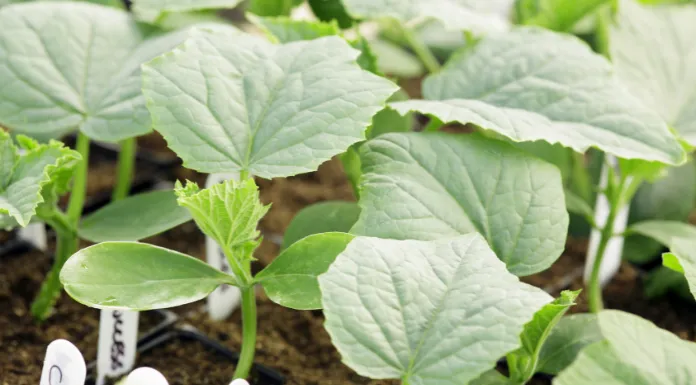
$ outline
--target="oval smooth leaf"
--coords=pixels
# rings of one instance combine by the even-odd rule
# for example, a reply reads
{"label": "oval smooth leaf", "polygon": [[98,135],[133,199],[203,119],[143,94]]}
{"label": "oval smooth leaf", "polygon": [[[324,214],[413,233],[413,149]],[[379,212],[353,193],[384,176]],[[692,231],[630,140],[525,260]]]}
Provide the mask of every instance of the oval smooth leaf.
{"label": "oval smooth leaf", "polygon": [[401,379],[405,383],[421,385],[464,385],[492,368],[500,357],[520,346],[520,332],[536,311],[553,299],[542,290],[520,282],[517,277],[509,273],[479,234],[470,234],[452,239],[435,241],[393,240],[363,237],[356,237],[336,259],[327,272],[319,277],[327,329],[344,362],[361,375],[377,379]]}
{"label": "oval smooth leaf", "polygon": [[539,357],[537,368],[538,372],[556,375],[571,364],[583,348],[591,344],[602,340],[602,336],[597,322],[597,318],[595,314],[574,314],[563,317],[552,330],[542,348]]}
{"label": "oval smooth leaf", "polygon": [[246,172],[265,178],[282,177],[315,170],[324,161],[342,152],[352,144],[364,139],[364,131],[370,124],[373,115],[382,109],[388,97],[398,89],[392,82],[363,70],[355,62],[359,54],[342,39],[334,36],[280,45],[252,36],[200,31],[177,49],[146,64],[143,68],[143,88],[155,129],[162,134],[187,167],[203,172]]}
{"label": "oval smooth leaf", "polygon": [[355,202],[335,201],[317,203],[304,208],[295,216],[288,226],[284,234],[282,249],[286,248],[305,237],[315,234],[330,232],[341,232],[348,233],[357,220],[360,212],[359,206]]}
{"label": "oval smooth leaf", "polygon": [[614,74],[610,63],[577,38],[537,28],[521,27],[509,33],[485,37],[476,44],[461,51],[451,59],[442,71],[427,78],[422,86],[425,99],[394,103],[390,105],[402,113],[413,111],[434,115],[444,122],[474,123],[484,129],[493,131],[516,142],[541,140],[562,145],[583,153],[593,146],[621,158],[654,161],[670,164],[681,164],[687,159],[684,150],[663,119],[625,89]]}
{"label": "oval smooth leaf", "polygon": [[439,239],[475,232],[483,234],[499,258],[507,264],[509,270],[518,275],[529,275],[546,269],[558,258],[564,249],[568,225],[568,219],[560,173],[557,168],[504,142],[484,138],[478,135],[459,135],[440,133],[394,133],[383,135],[365,143],[361,148],[363,175],[361,182],[360,217],[350,233],[384,238],[430,240]]}
{"label": "oval smooth leaf", "polygon": [[203,299],[218,286],[222,284],[236,284],[235,278],[220,271],[200,260],[178,252],[147,244],[131,242],[105,242],[81,250],[69,258],[61,270],[60,279],[67,293],[77,301],[88,306],[103,309],[115,309],[146,310],[173,307]]}
{"label": "oval smooth leaf", "polygon": [[78,232],[80,237],[95,243],[110,241],[136,241],[153,236],[182,224],[192,219],[191,215],[186,208],[180,207],[177,203],[177,198],[173,191],[155,191],[131,196],[112,203],[89,215],[81,221]]}
{"label": "oval smooth leaf", "polygon": [[283,306],[299,310],[306,310],[321,309],[321,295],[317,278],[321,274],[325,273],[331,264],[355,236],[348,234],[336,232],[311,235],[293,244],[285,250],[269,265],[255,277],[255,281],[261,284],[271,300]]}

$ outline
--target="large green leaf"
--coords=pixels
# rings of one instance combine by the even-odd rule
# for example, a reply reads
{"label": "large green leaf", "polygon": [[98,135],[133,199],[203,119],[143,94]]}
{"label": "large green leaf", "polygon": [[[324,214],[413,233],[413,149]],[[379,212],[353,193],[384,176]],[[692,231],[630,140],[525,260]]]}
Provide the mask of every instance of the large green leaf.
{"label": "large green leaf", "polygon": [[247,18],[256,25],[267,33],[274,40],[280,43],[286,43],[307,40],[311,40],[322,37],[338,35],[342,32],[335,23],[327,23],[315,21],[303,20],[294,20],[288,17],[262,17],[251,14],[247,14]]}
{"label": "large green leaf", "polygon": [[411,385],[459,385],[467,383],[493,367],[499,358],[520,345],[519,337],[525,323],[532,319],[534,312],[553,299],[541,290],[523,283],[507,271],[480,235],[470,234],[452,239],[426,242],[410,240],[402,241],[363,237],[356,237],[336,259],[327,272],[319,277],[326,322],[325,326],[345,363],[360,374],[375,379],[398,378]]}
{"label": "large green leaf", "polygon": [[658,328],[654,324],[635,315],[618,311],[607,310],[598,314],[598,321],[602,334],[606,340],[588,346],[580,354],[577,360],[554,380],[554,385],[655,385],[682,385],[693,384],[696,378],[696,369],[693,364],[696,360],[696,344],[681,339],[668,331]]}
{"label": "large green leaf", "polygon": [[143,21],[150,23],[155,23],[160,20],[165,16],[169,14],[184,13],[212,9],[218,9],[233,8],[239,4],[242,0],[133,0],[133,11],[137,19]]}
{"label": "large green leaf", "polygon": [[186,30],[147,38],[147,30],[141,28],[125,11],[86,3],[55,2],[18,4],[0,9],[0,77],[4,80],[0,91],[0,124],[16,132],[43,138],[58,137],[68,132],[78,129],[92,138],[104,141],[116,141],[146,133],[151,130],[150,118],[141,90],[140,64],[179,44],[187,35]]}
{"label": "large green leaf", "polygon": [[585,346],[599,341],[603,339],[597,322],[597,318],[595,314],[574,314],[562,318],[556,326],[552,330],[541,350],[536,371],[544,373],[555,375],[567,367],[574,361],[578,354]]}
{"label": "large green leaf", "polygon": [[530,380],[537,370],[541,350],[550,334],[554,328],[571,306],[575,305],[575,300],[581,291],[563,291],[559,297],[551,303],[546,305],[536,312],[532,320],[526,324],[521,335],[522,346],[518,349],[508,354],[507,357],[508,366],[510,373],[510,379],[515,383],[523,384]]}
{"label": "large green leaf", "polygon": [[509,27],[509,21],[500,11],[501,7],[510,3],[510,0],[411,0],[407,1],[395,0],[342,0],[347,12],[356,19],[366,19],[393,18],[404,24],[414,24],[423,19],[434,19],[444,24],[448,29],[459,30],[469,30],[478,33],[497,32],[505,30]]}
{"label": "large green leaf", "polygon": [[554,262],[564,249],[568,220],[560,174],[557,168],[503,142],[484,138],[478,135],[459,135],[440,133],[396,133],[383,135],[364,144],[361,148],[363,175],[361,182],[361,216],[351,232],[355,234],[397,239],[434,240],[474,232],[483,234],[499,258],[507,264],[509,270],[518,275],[527,275],[544,270]]}
{"label": "large green leaf", "polygon": [[255,277],[255,281],[262,285],[270,299],[279,304],[294,309],[303,310],[322,309],[321,294],[317,277],[326,272],[330,265],[355,236],[349,234],[333,232],[311,235],[293,244],[285,250],[269,265]]}
{"label": "large green leaf", "polygon": [[114,202],[91,214],[82,220],[79,227],[79,233],[80,237],[95,243],[109,241],[137,241],[155,235],[193,219],[187,209],[178,205],[176,195],[171,191],[156,191],[136,195]]}
{"label": "large green leaf", "polygon": [[689,240],[696,239],[696,226],[689,224],[676,221],[667,221],[654,220],[641,222],[631,225],[627,230],[628,234],[639,234],[653,239],[657,241],[668,248],[672,248],[675,240]]}
{"label": "large green leaf", "polygon": [[621,158],[650,160],[671,164],[681,164],[686,158],[684,150],[660,116],[626,91],[613,74],[611,64],[604,58],[592,52],[588,46],[577,38],[537,28],[517,28],[510,33],[486,37],[477,44],[460,52],[441,72],[427,78],[422,91],[429,101],[412,101],[392,103],[392,107],[404,113],[413,110],[434,115],[444,122],[472,123],[502,135],[514,141],[531,141],[542,140],[563,145],[579,152],[595,147]]}
{"label": "large green leaf", "polygon": [[[0,129],[0,186],[0,229],[10,228],[19,225],[23,227],[27,225],[35,214],[40,204],[44,202],[51,204],[56,203],[47,201],[67,192],[69,183],[73,170],[81,160],[79,153],[69,149],[59,142],[53,141],[45,145],[41,145],[29,138],[21,136],[18,138],[21,148],[15,147],[9,134]],[[19,156],[20,148],[26,150]]]}
{"label": "large green leaf", "polygon": [[120,309],[145,310],[178,306],[204,298],[220,284],[237,284],[235,278],[222,272],[200,260],[171,250],[147,244],[124,242],[105,242],[81,250],[68,259],[61,271],[60,279],[67,293],[79,302],[91,307]]}
{"label": "large green leaf", "polygon": [[558,31],[571,31],[576,24],[585,17],[595,11],[599,6],[609,2],[609,0],[517,0],[516,6],[518,23],[526,25],[535,25]]}
{"label": "large green leaf", "polygon": [[696,5],[669,6],[655,7],[643,6],[632,0],[619,0],[615,23],[609,27],[609,51],[618,76],[630,92],[635,95],[648,107],[656,111],[692,145],[696,145],[696,57],[694,53],[692,40],[696,33]]}
{"label": "large green leaf", "polygon": [[364,132],[374,114],[381,110],[386,100],[398,88],[389,81],[360,69],[355,61],[359,53],[337,36],[280,45],[276,45],[252,36],[200,31],[178,49],[144,65],[144,90],[155,128],[164,135],[172,149],[183,159],[186,166],[204,172],[232,172],[247,171],[252,175],[268,178],[287,176],[315,170],[322,162],[344,151],[349,145],[364,139]]}
{"label": "large green leaf", "polygon": [[311,205],[298,212],[288,226],[283,237],[282,249],[286,248],[305,237],[315,234],[330,232],[349,232],[357,220],[360,213],[360,208],[355,202],[335,201],[322,202]]}
{"label": "large green leaf", "polygon": [[[259,199],[259,192],[253,178],[249,178],[240,182],[233,179],[212,186],[200,191],[196,183],[190,182],[184,188],[178,181],[175,190],[178,197],[178,204],[188,209],[199,228],[208,236],[214,239],[226,254],[230,254],[241,263],[251,256],[248,248],[256,245],[260,232],[256,229],[259,222],[267,212],[270,206],[264,206]],[[239,252],[243,250],[248,252]]]}

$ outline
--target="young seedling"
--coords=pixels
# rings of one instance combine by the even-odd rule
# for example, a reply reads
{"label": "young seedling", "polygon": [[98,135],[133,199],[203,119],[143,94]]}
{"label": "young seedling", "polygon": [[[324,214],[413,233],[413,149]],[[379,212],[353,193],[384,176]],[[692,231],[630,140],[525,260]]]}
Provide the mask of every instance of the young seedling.
{"label": "young seedling", "polygon": [[121,308],[139,310],[176,306],[203,298],[221,284],[236,285],[242,292],[243,342],[235,378],[246,378],[253,362],[256,334],[256,307],[254,287],[260,283],[275,302],[295,309],[318,309],[321,304],[316,276],[324,271],[352,237],[342,234],[323,234],[306,238],[285,250],[271,265],[254,277],[250,271],[254,251],[260,242],[257,226],[268,208],[259,202],[257,187],[250,175],[268,178],[287,176],[314,170],[323,162],[364,138],[364,130],[397,87],[389,81],[360,69],[355,60],[360,54],[339,37],[328,37],[277,46],[257,37],[224,31],[199,29],[192,32],[191,38],[178,48],[144,65],[143,88],[155,127],[190,168],[209,173],[239,173],[240,181],[231,180],[200,191],[195,184],[177,185],[178,204],[188,209],[199,227],[221,247],[230,265],[231,274],[226,274],[203,262],[176,252],[140,243],[124,242],[106,242],[78,251],[64,267],[61,278],[67,292],[78,301],[97,308]]}
{"label": "young seedling", "polygon": [[0,124],[15,133],[26,134],[38,139],[57,138],[68,133],[77,132],[76,150],[84,161],[74,169],[74,181],[66,215],[72,240],[62,240],[51,277],[43,287],[32,308],[33,315],[40,319],[46,319],[61,289],[57,277],[65,258],[75,252],[78,244],[77,229],[85,200],[90,140],[121,143],[116,181],[113,193],[113,201],[126,197],[130,189],[135,157],[135,137],[151,132],[151,122],[141,90],[140,67],[142,63],[174,47],[186,38],[189,29],[167,33],[139,24],[124,10],[81,2],[15,4],[0,8],[0,22],[3,26],[0,36],[0,73],[5,85],[0,92]]}

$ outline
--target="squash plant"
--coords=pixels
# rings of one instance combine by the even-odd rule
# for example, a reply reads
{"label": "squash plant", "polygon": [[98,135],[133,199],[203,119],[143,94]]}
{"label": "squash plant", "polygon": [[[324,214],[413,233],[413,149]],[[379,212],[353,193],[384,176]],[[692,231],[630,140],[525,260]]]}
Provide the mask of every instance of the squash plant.
{"label": "squash plant", "polygon": [[[155,28],[137,23],[127,12],[114,8],[79,2],[30,2],[23,4],[13,4],[0,8],[0,76],[3,80],[3,86],[0,90],[0,125],[8,129],[14,134],[25,134],[40,140],[60,137],[68,133],[77,132],[76,152],[83,161],[74,167],[73,184],[64,224],[68,230],[62,232],[53,268],[32,308],[33,315],[40,319],[47,317],[60,290],[58,274],[67,257],[76,251],[78,243],[78,226],[85,200],[90,140],[121,143],[116,182],[113,193],[113,200],[123,199],[129,192],[135,157],[135,137],[151,131],[151,122],[140,87],[140,64],[175,46],[188,35],[188,30],[165,33]],[[28,221],[18,221],[16,225],[25,226]]]}

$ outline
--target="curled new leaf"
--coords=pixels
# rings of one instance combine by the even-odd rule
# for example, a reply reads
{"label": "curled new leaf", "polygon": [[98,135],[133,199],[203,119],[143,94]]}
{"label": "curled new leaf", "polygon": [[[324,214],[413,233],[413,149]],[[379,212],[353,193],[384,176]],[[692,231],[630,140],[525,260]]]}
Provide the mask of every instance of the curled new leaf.
{"label": "curled new leaf", "polygon": [[230,252],[235,258],[242,259],[250,258],[254,247],[260,234],[257,228],[258,223],[268,210],[270,206],[265,206],[260,202],[258,188],[252,178],[243,181],[229,180],[206,189],[200,190],[195,183],[190,182],[184,187],[177,181],[176,190],[179,205],[187,208],[198,226],[204,233],[212,238],[225,250]]}
{"label": "curled new leaf", "polygon": [[27,137],[18,136],[18,141],[25,152],[20,155],[19,149],[12,143],[12,139],[8,133],[0,130],[0,228],[14,227],[15,225],[26,226],[35,214],[38,207],[41,203],[54,204],[57,197],[67,192],[74,167],[82,160],[79,153],[69,149],[59,142],[53,141],[46,145],[38,143]]}

